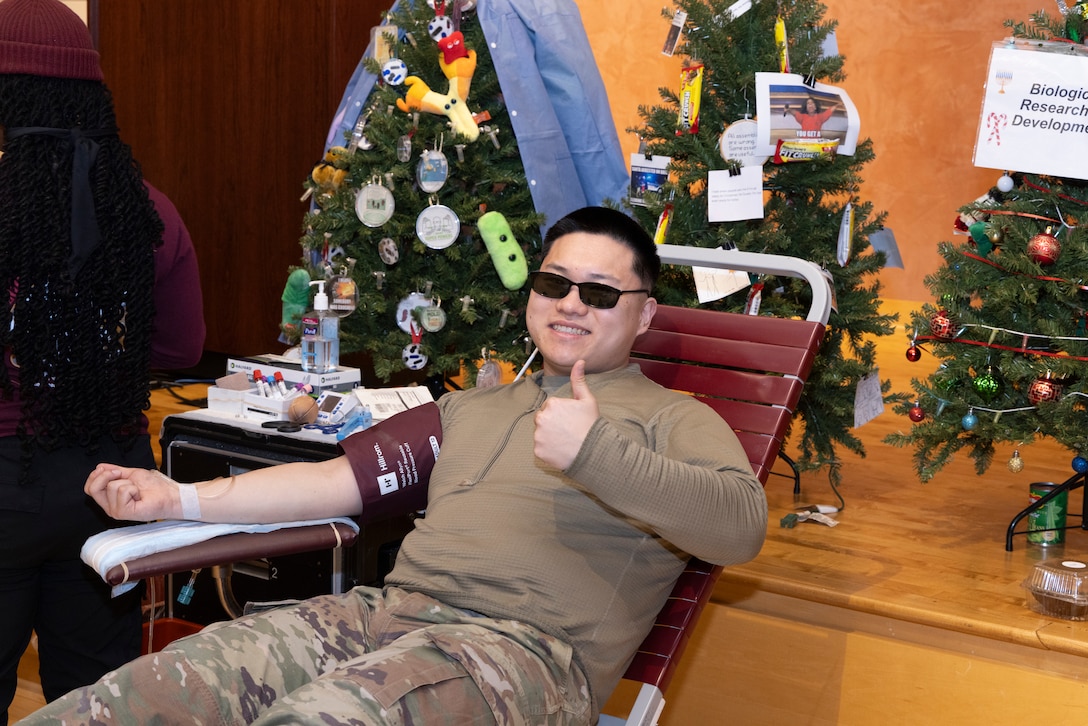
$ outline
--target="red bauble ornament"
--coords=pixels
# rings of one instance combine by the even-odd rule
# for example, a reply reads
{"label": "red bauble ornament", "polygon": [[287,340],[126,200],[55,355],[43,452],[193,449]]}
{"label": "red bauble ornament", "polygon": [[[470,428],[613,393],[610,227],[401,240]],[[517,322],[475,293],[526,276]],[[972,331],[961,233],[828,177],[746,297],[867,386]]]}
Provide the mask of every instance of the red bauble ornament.
{"label": "red bauble ornament", "polygon": [[906,357],[908,361],[913,362],[917,362],[921,357],[921,350],[917,346],[913,345],[907,349],[906,353]]}
{"label": "red bauble ornament", "polygon": [[1027,396],[1030,402],[1035,405],[1045,401],[1055,401],[1059,399],[1062,393],[1063,387],[1051,378],[1049,371],[1045,377],[1037,379],[1030,384],[1027,392]]}
{"label": "red bauble ornament", "polygon": [[1061,250],[1061,245],[1057,238],[1050,234],[1050,227],[1046,232],[1037,234],[1030,240],[1027,246],[1027,253],[1032,259],[1041,265],[1049,265],[1053,264],[1058,260]]}
{"label": "red bauble ornament", "polygon": [[920,422],[925,419],[925,412],[919,405],[915,404],[909,411],[908,415],[911,420],[916,423]]}
{"label": "red bauble ornament", "polygon": [[955,322],[951,314],[947,310],[943,309],[933,315],[929,320],[931,331],[935,336],[942,338],[953,338],[955,335]]}

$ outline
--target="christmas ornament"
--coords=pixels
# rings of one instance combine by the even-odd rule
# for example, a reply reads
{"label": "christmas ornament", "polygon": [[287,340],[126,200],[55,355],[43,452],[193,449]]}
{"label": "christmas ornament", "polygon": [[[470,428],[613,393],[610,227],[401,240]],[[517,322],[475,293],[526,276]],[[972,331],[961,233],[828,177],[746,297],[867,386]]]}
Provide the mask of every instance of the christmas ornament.
{"label": "christmas ornament", "polygon": [[402,359],[406,367],[411,370],[420,370],[426,366],[429,358],[423,353],[420,345],[413,343],[405,347],[402,352]]}
{"label": "christmas ornament", "polygon": [[456,6],[457,0],[427,0],[427,5],[438,14],[444,13],[447,4],[452,5],[454,13],[458,11],[463,15],[469,13],[475,8],[476,4],[475,0],[461,0]]}
{"label": "christmas ornament", "polygon": [[987,241],[986,232],[987,224],[983,221],[975,221],[967,229],[968,233],[972,240],[976,245]]}
{"label": "christmas ornament", "polygon": [[399,260],[399,250],[394,240],[387,237],[381,239],[378,245],[378,254],[380,259],[386,264],[390,266],[396,264]]}
{"label": "christmas ornament", "polygon": [[988,223],[981,221],[976,221],[967,228],[972,241],[982,256],[987,256],[992,251],[994,243],[988,233],[990,226]]}
{"label": "christmas ornament", "polygon": [[410,334],[412,338],[412,343],[406,346],[402,352],[402,360],[405,366],[411,370],[422,370],[427,364],[428,358],[422,351],[421,343],[422,329],[415,324],[414,320],[410,320]]}
{"label": "christmas ornament", "polygon": [[392,192],[375,179],[362,187],[357,195],[355,204],[356,214],[360,221],[368,227],[375,228],[382,226],[392,217],[395,209],[395,202]]}
{"label": "christmas ornament", "polygon": [[415,310],[418,308],[424,308],[430,305],[431,299],[418,292],[413,292],[406,296],[398,303],[396,313],[396,321],[399,328],[405,332],[412,333],[415,323]]}
{"label": "christmas ornament", "polygon": [[955,336],[956,324],[950,312],[944,308],[935,313],[929,320],[931,331],[934,335],[940,338],[950,339]]}
{"label": "christmas ornament", "polygon": [[447,158],[439,148],[423,151],[416,169],[417,184],[422,191],[429,193],[436,192],[443,187],[448,177],[449,168]]}
{"label": "christmas ornament", "polygon": [[1049,226],[1046,231],[1035,235],[1029,242],[1027,248],[1027,253],[1033,260],[1041,265],[1048,265],[1053,264],[1059,259],[1061,248],[1060,242],[1051,233],[1051,229]]}
{"label": "christmas ornament", "polygon": [[1081,474],[1088,473],[1088,459],[1078,455],[1072,459],[1071,465],[1074,471]]}
{"label": "christmas ornament", "polygon": [[506,219],[501,213],[492,211],[482,215],[477,223],[477,227],[484,241],[503,286],[509,290],[517,290],[524,286],[528,275],[528,267],[521,247],[518,243]]}
{"label": "christmas ornament", "polygon": [[460,222],[455,212],[448,207],[440,204],[433,203],[421,211],[417,218],[415,227],[417,236],[427,247],[436,250],[442,250],[453,244],[460,232]]}
{"label": "christmas ornament", "polygon": [[340,317],[344,317],[355,311],[358,303],[358,289],[352,274],[355,261],[351,259],[348,266],[341,267],[339,275],[333,277],[329,282],[329,310]]}
{"label": "christmas ornament", "polygon": [[1023,470],[1025,464],[1021,458],[1018,449],[1014,451],[1012,456],[1007,463],[1007,467],[1010,472],[1017,473]]}
{"label": "christmas ornament", "polygon": [[1051,378],[1051,372],[1048,370],[1044,377],[1038,378],[1030,384],[1027,394],[1028,399],[1032,404],[1036,406],[1045,401],[1056,401],[1061,397],[1063,386]]}
{"label": "christmas ornament", "polygon": [[701,104],[701,98],[704,67],[703,63],[694,63],[682,68],[679,98],[680,102],[678,112],[677,127],[675,132],[677,136],[698,133]]}
{"label": "christmas ornament", "polygon": [[962,417],[961,422],[962,427],[966,430],[969,431],[973,430],[978,424],[978,417],[974,414],[972,409]]}
{"label": "christmas ornament", "polygon": [[917,362],[921,357],[921,350],[915,345],[911,345],[906,352],[906,357],[908,361],[913,362]]}
{"label": "christmas ornament", "polygon": [[395,58],[389,60],[384,63],[381,69],[381,75],[383,79],[388,85],[395,86],[399,86],[404,82],[408,75],[408,70],[406,65],[402,59]]}
{"label": "christmas ornament", "polygon": [[996,185],[999,191],[1006,193],[1011,192],[1015,185],[1014,180],[1006,173],[998,180]]}
{"label": "christmas ornament", "polygon": [[1003,387],[1002,383],[995,368],[991,365],[987,365],[983,372],[975,377],[972,382],[973,387],[983,400],[987,402],[991,401],[999,395]]}
{"label": "christmas ornament", "polygon": [[769,158],[765,155],[757,156],[753,155],[757,145],[758,133],[758,124],[756,120],[747,118],[736,121],[726,127],[719,140],[719,153],[724,161],[736,160],[740,162],[742,166],[762,166]]}
{"label": "christmas ornament", "polygon": [[411,158],[412,149],[410,136],[406,134],[399,138],[397,144],[397,157],[399,162],[407,163]]}
{"label": "christmas ornament", "polygon": [[[432,90],[424,80],[416,76],[408,76],[404,82],[408,89],[405,98],[396,99],[396,106],[405,113],[420,111],[446,116],[454,132],[465,137],[470,141],[475,141],[479,136],[480,130],[467,105],[471,81],[476,69],[477,55],[474,50],[464,50],[463,40],[453,48],[448,44],[440,51],[438,61],[441,69],[449,82],[446,94],[440,94]],[[455,36],[460,36],[460,32],[454,32],[450,21],[448,35],[439,39],[439,43],[445,43]],[[439,23],[443,26],[439,33],[445,32],[445,23]],[[450,20],[440,15],[433,23],[441,19]]]}
{"label": "christmas ornament", "polygon": [[790,73],[791,69],[789,57],[788,45],[786,28],[784,20],[781,16],[777,16],[774,28],[774,36],[775,44],[778,50],[779,60],[779,73]]}
{"label": "christmas ornament", "polygon": [[942,392],[947,393],[951,393],[960,386],[961,381],[953,375],[947,370],[946,364],[941,364],[937,371],[933,377],[933,382],[936,388]]}
{"label": "christmas ornament", "polygon": [[840,221],[840,226],[837,244],[837,260],[841,266],[845,267],[850,259],[854,229],[854,211],[851,203],[847,203]]}
{"label": "christmas ornament", "polygon": [[442,54],[442,61],[447,64],[454,62],[456,60],[466,57],[468,52],[464,45],[464,38],[462,33],[455,31],[448,36],[437,41],[437,44]]}
{"label": "christmas ornament", "polygon": [[449,17],[444,15],[440,15],[432,19],[428,24],[428,33],[433,40],[437,42],[448,37],[454,33],[453,20]]}
{"label": "christmas ornament", "polygon": [[909,417],[912,422],[918,423],[925,419],[925,413],[918,403],[916,403],[909,411]]}
{"label": "christmas ornament", "polygon": [[484,349],[481,354],[485,361],[480,367],[477,373],[476,382],[476,387],[481,388],[485,388],[497,386],[501,383],[501,370],[498,364],[494,361],[490,359],[490,354],[488,350]]}
{"label": "christmas ornament", "polygon": [[446,314],[440,306],[441,302],[435,302],[433,302],[419,311],[420,325],[428,332],[437,332],[443,328],[446,324],[447,319]]}

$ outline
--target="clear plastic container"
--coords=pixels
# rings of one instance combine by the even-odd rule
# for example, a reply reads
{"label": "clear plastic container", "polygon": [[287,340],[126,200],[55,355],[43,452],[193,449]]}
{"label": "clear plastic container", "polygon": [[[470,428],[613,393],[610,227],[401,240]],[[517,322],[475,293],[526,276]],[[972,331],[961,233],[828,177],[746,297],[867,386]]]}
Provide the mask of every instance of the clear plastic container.
{"label": "clear plastic container", "polygon": [[1032,572],[1022,584],[1032,595],[1035,601],[1028,603],[1032,610],[1048,616],[1071,620],[1088,620],[1088,563],[1077,560],[1065,560],[1051,559],[1036,564]]}

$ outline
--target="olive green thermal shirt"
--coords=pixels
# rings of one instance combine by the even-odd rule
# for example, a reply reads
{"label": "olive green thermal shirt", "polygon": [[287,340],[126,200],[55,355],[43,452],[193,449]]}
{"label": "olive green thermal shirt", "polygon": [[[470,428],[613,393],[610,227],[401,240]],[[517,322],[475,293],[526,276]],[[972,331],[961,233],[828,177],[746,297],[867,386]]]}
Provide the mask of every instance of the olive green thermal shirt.
{"label": "olive green thermal shirt", "polygon": [[533,454],[534,414],[549,395],[571,397],[570,381],[550,379],[551,394],[542,387],[542,373],[509,385],[450,393],[438,399],[444,440],[430,480],[427,511],[404,541],[387,584],[424,593],[456,607],[525,622],[570,644],[592,687],[595,711],[616,685],[690,555],[718,564],[737,564],[757,555],[766,533],[767,509],[765,496],[734,433],[711,408],[689,396],[665,389],[643,376],[635,364],[619,370],[586,376],[601,411],[573,464],[564,472],[547,466]]}

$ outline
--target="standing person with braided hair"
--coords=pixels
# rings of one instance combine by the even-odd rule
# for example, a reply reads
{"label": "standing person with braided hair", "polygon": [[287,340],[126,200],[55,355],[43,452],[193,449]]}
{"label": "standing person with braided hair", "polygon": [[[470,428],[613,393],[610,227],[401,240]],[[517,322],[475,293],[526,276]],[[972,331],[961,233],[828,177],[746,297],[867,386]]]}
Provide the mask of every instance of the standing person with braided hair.
{"label": "standing person with braided hair", "polygon": [[150,368],[189,368],[201,358],[205,331],[196,256],[186,229],[169,199],[146,184],[128,146],[119,137],[112,101],[87,27],[59,0],[0,0],[0,290],[8,303],[0,307],[0,601],[0,724],[4,724],[16,687],[18,662],[34,630],[38,637],[41,683],[48,701],[92,680],[139,655],[141,628],[139,592],[111,600],[109,589],[79,558],[82,542],[92,534],[114,525],[82,490],[97,461],[122,459],[132,466],[155,466],[144,412],[150,405]]}

